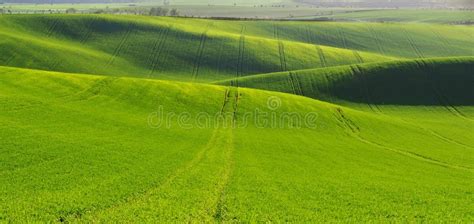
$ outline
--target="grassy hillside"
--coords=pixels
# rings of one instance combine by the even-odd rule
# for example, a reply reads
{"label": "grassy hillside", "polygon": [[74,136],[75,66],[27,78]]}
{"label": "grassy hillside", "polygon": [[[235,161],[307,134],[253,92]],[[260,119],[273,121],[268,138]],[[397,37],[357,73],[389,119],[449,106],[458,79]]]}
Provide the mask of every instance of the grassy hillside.
{"label": "grassy hillside", "polygon": [[84,15],[16,15],[0,17],[0,51],[0,65],[77,73],[100,74],[119,76],[130,76],[189,81],[208,82],[256,74],[390,60],[402,58],[412,58],[450,56],[471,56],[473,51],[466,47],[474,44],[470,36],[474,31],[472,27],[438,25],[353,23],[286,22],[258,21],[222,21],[195,19],[161,18],[130,16]]}
{"label": "grassy hillside", "polygon": [[[425,123],[414,119],[411,124],[389,116],[359,111],[295,95],[240,88],[139,79],[67,74],[3,67],[0,70],[0,117],[2,144],[0,162],[0,219],[7,222],[32,221],[170,221],[336,221],[472,221],[471,201],[468,195],[473,186],[473,139],[466,136],[472,126],[452,125],[456,121],[445,119],[437,121],[445,126],[444,133],[465,133],[454,140],[463,140],[463,145],[453,143],[417,126]],[[257,110],[280,117],[290,112],[302,117],[311,112],[317,112],[316,125],[297,128],[292,121],[283,126],[261,125],[262,120],[245,114],[255,115]],[[187,114],[189,119],[184,124],[176,117],[170,117],[168,125],[157,128],[150,126],[150,116],[153,125],[157,124],[153,116],[160,108],[163,114]],[[219,114],[227,118],[219,124],[212,121],[206,126],[196,127],[197,115],[203,113],[212,115]],[[267,105],[269,99],[278,99],[280,103],[275,106]]]}
{"label": "grassy hillside", "polygon": [[142,223],[179,222],[473,222],[472,195],[474,172],[474,139],[471,133],[474,127],[473,63],[474,27],[445,25],[319,22],[237,21],[131,16],[89,15],[0,15],[0,186],[0,222],[137,222]]}
{"label": "grassy hillside", "polygon": [[291,93],[325,101],[342,104],[349,102],[364,104],[389,105],[422,105],[429,106],[449,104],[455,106],[474,106],[474,93],[471,89],[474,78],[472,71],[474,63],[474,57],[459,57],[457,58],[423,59],[352,65],[318,69],[303,70],[257,75],[230,81],[223,81],[219,83],[230,85],[230,82],[238,83],[240,87],[246,87]]}

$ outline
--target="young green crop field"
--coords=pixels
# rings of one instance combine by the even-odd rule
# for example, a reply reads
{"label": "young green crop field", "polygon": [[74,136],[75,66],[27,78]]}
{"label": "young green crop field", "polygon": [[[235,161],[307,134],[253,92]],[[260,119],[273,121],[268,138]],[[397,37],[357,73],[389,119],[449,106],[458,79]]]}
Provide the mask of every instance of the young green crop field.
{"label": "young green crop field", "polygon": [[474,71],[474,27],[433,23],[405,23],[335,22],[248,20],[244,21],[116,15],[2,15],[0,21],[0,223],[47,222],[97,223],[272,222],[320,223],[325,222],[387,222],[473,223],[474,163]]}

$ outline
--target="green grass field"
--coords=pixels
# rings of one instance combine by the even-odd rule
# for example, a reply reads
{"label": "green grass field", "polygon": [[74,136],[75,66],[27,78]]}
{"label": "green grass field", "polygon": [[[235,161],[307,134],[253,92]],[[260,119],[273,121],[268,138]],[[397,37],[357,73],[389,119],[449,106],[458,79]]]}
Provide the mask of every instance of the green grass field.
{"label": "green grass field", "polygon": [[474,221],[473,203],[474,177],[474,95],[472,86],[474,78],[473,27],[435,24],[401,23],[388,24],[364,22],[240,21],[133,16],[91,15],[7,15],[0,17],[0,222],[13,223],[36,222],[109,223],[204,222],[358,222],[383,222],[470,223]]}

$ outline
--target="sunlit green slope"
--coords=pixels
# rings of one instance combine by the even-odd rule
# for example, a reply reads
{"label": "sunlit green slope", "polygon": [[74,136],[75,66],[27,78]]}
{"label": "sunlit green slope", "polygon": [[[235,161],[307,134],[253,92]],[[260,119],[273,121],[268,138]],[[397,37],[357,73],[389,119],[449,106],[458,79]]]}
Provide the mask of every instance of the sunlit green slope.
{"label": "sunlit green slope", "polygon": [[474,29],[468,26],[423,25],[415,24],[339,23],[304,22],[242,21],[235,21],[129,16],[87,15],[18,15],[0,17],[0,65],[78,73],[101,74],[120,76],[131,76],[190,81],[207,82],[264,73],[324,67],[358,63],[384,61],[402,58],[434,57],[443,56],[471,56],[473,51],[468,46],[473,46],[474,42],[471,37]]}
{"label": "sunlit green slope", "polygon": [[[56,73],[0,67],[0,138],[0,220],[8,222],[47,221],[117,222],[190,221],[290,221],[294,222],[327,221],[412,221],[438,222],[472,221],[470,193],[473,187],[473,139],[466,137],[473,125],[468,120],[440,119],[437,123],[447,126],[442,134],[461,133],[465,135],[441,138],[416,118],[408,122],[388,115],[360,111],[304,97],[281,93],[241,88],[138,79]],[[220,123],[210,119],[206,126],[199,118],[212,117],[227,117]],[[298,124],[309,114],[317,114],[314,122]],[[267,121],[283,118],[289,114],[295,117],[290,121],[280,120],[275,124]],[[440,108],[438,112],[444,119],[449,113]],[[157,114],[166,115],[162,120]]]}

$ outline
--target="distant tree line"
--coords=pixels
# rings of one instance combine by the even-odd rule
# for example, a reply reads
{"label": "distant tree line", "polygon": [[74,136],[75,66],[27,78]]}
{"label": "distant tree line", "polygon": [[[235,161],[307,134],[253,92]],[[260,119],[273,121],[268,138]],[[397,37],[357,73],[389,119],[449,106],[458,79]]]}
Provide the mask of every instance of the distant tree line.
{"label": "distant tree line", "polygon": [[149,12],[149,15],[154,16],[179,16],[179,13],[177,9],[175,8],[171,9],[171,10],[167,8],[157,7],[152,7]]}

